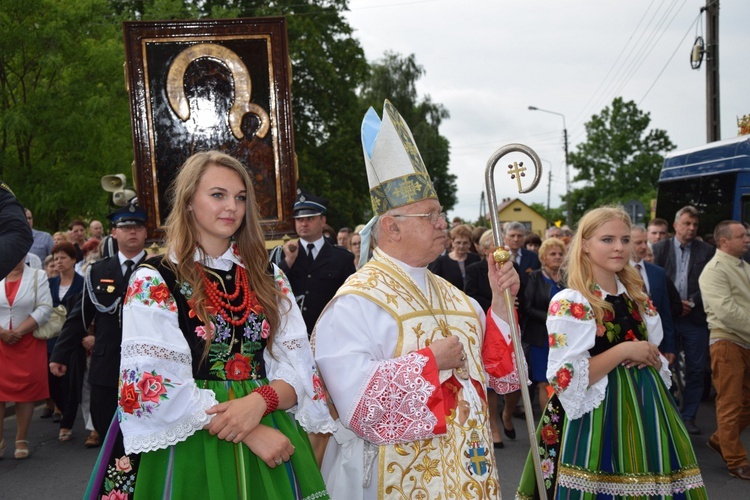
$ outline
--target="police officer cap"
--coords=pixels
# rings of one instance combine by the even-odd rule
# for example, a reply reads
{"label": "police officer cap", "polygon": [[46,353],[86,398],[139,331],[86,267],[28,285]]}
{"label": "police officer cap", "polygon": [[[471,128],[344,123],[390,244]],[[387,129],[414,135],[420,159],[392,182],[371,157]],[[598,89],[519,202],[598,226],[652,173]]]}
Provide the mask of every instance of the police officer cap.
{"label": "police officer cap", "polygon": [[301,218],[319,215],[326,215],[328,200],[311,194],[300,189],[297,189],[297,199],[293,208],[293,218]]}
{"label": "police officer cap", "polygon": [[107,217],[112,223],[114,227],[121,227],[145,225],[147,221],[147,215],[144,210],[133,203],[128,203],[127,205],[109,214]]}

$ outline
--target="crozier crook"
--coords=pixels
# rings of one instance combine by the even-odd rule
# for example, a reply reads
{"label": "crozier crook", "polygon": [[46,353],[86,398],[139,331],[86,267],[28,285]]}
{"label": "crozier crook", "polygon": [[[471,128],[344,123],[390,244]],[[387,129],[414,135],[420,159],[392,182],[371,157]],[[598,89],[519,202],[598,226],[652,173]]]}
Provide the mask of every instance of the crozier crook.
{"label": "crozier crook", "polygon": [[[502,247],[504,243],[497,208],[497,200],[494,183],[494,170],[497,163],[508,154],[516,152],[523,153],[531,159],[532,165],[527,166],[522,162],[514,162],[508,165],[506,173],[515,183],[520,194],[528,193],[535,189],[540,180],[542,171],[541,160],[535,151],[529,147],[521,144],[510,144],[500,148],[492,155],[488,161],[485,174],[485,179],[489,205],[491,222],[495,244],[499,247],[493,255],[495,262],[502,264],[511,259],[511,254]],[[504,296],[506,308],[509,312],[509,323],[516,362],[517,370],[526,418],[526,425],[532,451],[537,448],[533,415],[528,386],[528,379],[525,368],[525,359],[522,346],[515,314],[511,313],[514,309],[514,302],[509,290],[505,289]],[[531,452],[535,468],[538,493],[542,500],[547,499],[539,454]],[[531,168],[534,172],[534,178],[528,187],[524,188],[521,180]]]}

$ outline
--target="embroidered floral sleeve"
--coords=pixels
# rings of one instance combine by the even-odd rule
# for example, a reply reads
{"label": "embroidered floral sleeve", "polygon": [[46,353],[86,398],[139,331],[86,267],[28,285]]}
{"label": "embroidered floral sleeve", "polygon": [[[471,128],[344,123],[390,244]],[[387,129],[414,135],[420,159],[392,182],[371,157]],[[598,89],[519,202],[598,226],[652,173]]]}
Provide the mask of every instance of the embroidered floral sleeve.
{"label": "embroidered floral sleeve", "polygon": [[214,392],[196,387],[192,374],[192,359],[189,348],[179,327],[176,305],[168,287],[159,273],[151,267],[140,267],[135,272],[128,291],[123,309],[123,332],[118,416],[123,434],[126,453],[137,453],[161,449],[185,440],[211,420],[204,411],[217,403]]}
{"label": "embroidered floral sleeve", "polygon": [[547,370],[547,379],[557,394],[569,418],[576,419],[597,407],[604,398],[607,385],[607,376],[589,386],[589,350],[594,346],[597,330],[593,312],[587,300],[577,290],[565,289],[552,298],[548,311],[547,328],[550,349]]}
{"label": "embroidered floral sleeve", "polygon": [[406,442],[433,437],[438,421],[428,405],[428,401],[437,388],[421,375],[429,361],[428,357],[417,352],[413,352],[408,355],[393,359],[380,361],[376,366],[375,372],[371,375],[359,401],[349,419],[351,430],[364,439],[377,445]]}
{"label": "embroidered floral sleeve", "polygon": [[326,404],[322,386],[313,357],[305,323],[293,295],[288,281],[282,270],[274,265],[274,278],[279,289],[286,295],[289,300],[279,304],[282,315],[281,327],[274,337],[273,357],[266,348],[264,359],[269,380],[283,380],[293,387],[297,396],[297,404],[289,410],[307,432],[332,433],[336,428]]}

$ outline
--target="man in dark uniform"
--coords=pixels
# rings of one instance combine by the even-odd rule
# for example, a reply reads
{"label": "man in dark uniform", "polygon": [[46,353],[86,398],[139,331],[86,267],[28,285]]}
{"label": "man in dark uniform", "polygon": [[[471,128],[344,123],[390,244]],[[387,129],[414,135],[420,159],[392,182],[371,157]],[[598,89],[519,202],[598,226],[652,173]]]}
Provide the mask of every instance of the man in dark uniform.
{"label": "man in dark uniform", "polygon": [[101,437],[105,435],[117,407],[122,326],[121,313],[130,275],[137,265],[146,258],[144,249],[147,233],[146,228],[147,214],[134,204],[129,204],[108,216],[114,227],[114,237],[117,241],[119,250],[116,255],[96,261],[87,268],[83,294],[68,315],[50,359],[50,371],[57,376],[64,376],[72,353],[86,335],[92,322],[94,322],[94,345],[92,349],[89,370],[89,380],[91,387],[91,414],[94,428]]}
{"label": "man in dark uniform", "polygon": [[24,210],[8,186],[0,180],[0,280],[4,278],[27,254],[33,242],[31,228],[26,219]]}
{"label": "man in dark uniform", "polygon": [[283,247],[284,257],[280,263],[280,267],[287,275],[306,324],[309,335],[323,309],[346,279],[355,272],[354,255],[344,248],[333,245],[323,238],[323,227],[326,223],[327,200],[298,190],[298,197],[293,209],[296,231],[300,238],[298,241],[289,240]]}

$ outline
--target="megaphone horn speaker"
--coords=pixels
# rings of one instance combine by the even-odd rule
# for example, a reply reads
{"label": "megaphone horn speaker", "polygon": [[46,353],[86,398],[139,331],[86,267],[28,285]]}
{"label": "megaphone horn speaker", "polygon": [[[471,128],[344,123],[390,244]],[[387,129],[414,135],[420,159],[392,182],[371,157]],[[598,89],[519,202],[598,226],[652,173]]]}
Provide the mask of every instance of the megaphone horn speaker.
{"label": "megaphone horn speaker", "polygon": [[112,196],[114,205],[119,206],[126,206],[130,200],[136,196],[136,192],[131,189],[125,189],[114,192]]}
{"label": "megaphone horn speaker", "polygon": [[108,192],[115,192],[123,190],[126,184],[126,175],[119,173],[121,174],[106,175],[101,178],[101,185],[104,190]]}

